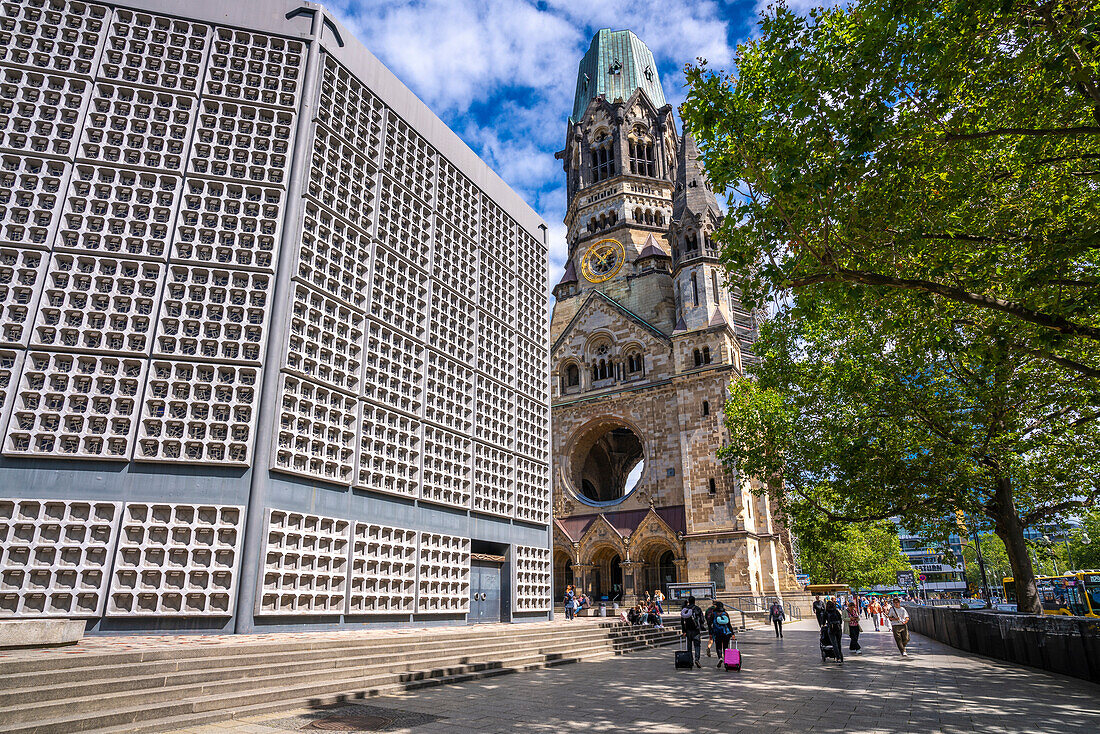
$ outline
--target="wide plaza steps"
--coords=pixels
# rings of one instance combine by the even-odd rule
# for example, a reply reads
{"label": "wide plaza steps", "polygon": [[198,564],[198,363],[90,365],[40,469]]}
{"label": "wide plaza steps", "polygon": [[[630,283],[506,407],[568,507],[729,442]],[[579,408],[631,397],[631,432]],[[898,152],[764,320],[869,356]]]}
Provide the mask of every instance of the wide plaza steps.
{"label": "wide plaza steps", "polygon": [[361,635],[355,633],[258,635],[250,642],[247,635],[213,642],[118,645],[100,642],[93,651],[65,655],[61,650],[0,658],[0,732],[7,734],[66,734],[72,732],[163,732],[230,718],[310,705],[321,705],[581,661],[600,659],[634,650],[678,643],[678,625],[666,628],[634,627],[603,620],[431,629],[415,635],[407,631]]}

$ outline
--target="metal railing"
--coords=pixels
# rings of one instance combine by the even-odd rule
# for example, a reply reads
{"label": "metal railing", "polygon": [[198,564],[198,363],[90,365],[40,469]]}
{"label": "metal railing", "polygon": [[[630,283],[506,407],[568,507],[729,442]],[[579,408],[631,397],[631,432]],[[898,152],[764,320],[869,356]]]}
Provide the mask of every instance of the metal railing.
{"label": "metal railing", "polygon": [[[733,597],[735,605],[740,608],[745,609],[751,612],[768,612],[771,606],[772,600],[777,598],[772,596],[738,596]],[[788,621],[801,621],[801,611],[790,602],[780,601],[783,607]]]}

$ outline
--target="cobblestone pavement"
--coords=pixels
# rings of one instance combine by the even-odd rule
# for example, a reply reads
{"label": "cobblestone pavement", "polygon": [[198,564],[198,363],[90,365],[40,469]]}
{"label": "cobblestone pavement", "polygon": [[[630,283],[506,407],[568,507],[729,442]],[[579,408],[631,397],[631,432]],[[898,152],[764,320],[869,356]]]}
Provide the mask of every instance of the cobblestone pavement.
{"label": "cobblestone pavement", "polygon": [[[412,734],[485,734],[491,732],[643,732],[647,734],[805,732],[1058,732],[1100,732],[1100,685],[973,656],[915,635],[909,659],[898,657],[889,631],[863,633],[863,656],[847,656],[844,665],[820,662],[816,627],[806,622],[789,625],[784,640],[776,640],[768,628],[743,633],[740,645],[746,664],[740,674],[715,670],[716,658],[704,658],[704,669],[674,670],[672,648],[644,651],[610,659],[423,690],[365,701],[361,714],[378,723],[390,716],[391,725],[379,730]],[[182,730],[192,734],[275,734],[301,728],[330,712],[300,709]],[[344,706],[331,715],[347,715],[356,706]]]}

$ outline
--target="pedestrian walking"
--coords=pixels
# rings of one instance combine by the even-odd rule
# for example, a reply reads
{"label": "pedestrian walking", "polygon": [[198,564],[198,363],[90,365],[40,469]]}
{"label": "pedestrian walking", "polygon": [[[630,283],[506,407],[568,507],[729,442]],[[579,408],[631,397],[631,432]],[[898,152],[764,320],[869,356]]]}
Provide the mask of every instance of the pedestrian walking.
{"label": "pedestrian walking", "polygon": [[861,646],[859,643],[859,636],[861,631],[860,622],[860,610],[858,606],[855,602],[850,602],[848,606],[848,623],[850,640],[849,649],[857,655],[862,655]]}
{"label": "pedestrian walking", "polygon": [[878,599],[872,599],[868,607],[869,615],[873,623],[875,631],[879,631],[879,623],[881,611],[879,605]]}
{"label": "pedestrian walking", "polygon": [[735,636],[730,618],[724,607],[723,602],[716,602],[715,606],[717,607],[712,630],[712,636],[714,637],[719,661],[716,667],[720,668],[724,665],[725,652],[728,647]]}
{"label": "pedestrian walking", "polygon": [[887,615],[896,644],[900,652],[902,657],[908,657],[906,649],[909,642],[909,631],[908,629],[909,617],[907,610],[903,607],[900,599],[895,597]]}
{"label": "pedestrian walking", "polygon": [[706,611],[704,615],[708,637],[708,642],[706,652],[707,657],[712,656],[712,649],[715,643],[715,639],[713,627],[714,621],[718,608],[716,603],[713,599],[711,604]]}
{"label": "pedestrian walking", "polygon": [[868,616],[869,599],[865,596],[859,598],[859,609],[864,617]]}
{"label": "pedestrian walking", "polygon": [[839,610],[836,603],[830,599],[825,605],[825,610],[823,616],[823,626],[826,626],[828,638],[835,651],[838,662],[842,664],[844,659],[841,646],[844,617]]}
{"label": "pedestrian walking", "polygon": [[681,631],[687,638],[689,652],[694,649],[694,663],[696,668],[701,668],[700,658],[701,654],[701,633],[707,624],[702,611],[696,604],[695,596],[689,596],[685,605],[681,610]]}
{"label": "pedestrian walking", "polygon": [[776,638],[783,638],[783,622],[785,619],[785,611],[779,599],[774,599],[769,611],[769,617],[774,626]]}
{"label": "pedestrian walking", "polygon": [[814,601],[812,605],[812,609],[817,619],[819,626],[823,626],[825,623],[824,617],[826,606],[825,602],[822,601],[820,596],[815,596]]}

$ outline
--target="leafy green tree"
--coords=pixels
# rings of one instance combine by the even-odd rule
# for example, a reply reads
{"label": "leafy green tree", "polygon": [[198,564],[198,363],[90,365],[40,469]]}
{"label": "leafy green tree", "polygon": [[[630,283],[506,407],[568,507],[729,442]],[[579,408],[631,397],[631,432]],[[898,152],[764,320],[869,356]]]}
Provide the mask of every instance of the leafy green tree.
{"label": "leafy green tree", "polygon": [[1094,508],[1081,517],[1081,531],[1069,534],[1069,547],[1067,565],[1077,570],[1100,570],[1100,510]]}
{"label": "leafy green tree", "polygon": [[1014,347],[1008,337],[991,342],[951,325],[962,306],[938,304],[910,293],[905,309],[867,294],[854,295],[859,308],[800,298],[764,325],[757,347],[763,358],[755,379],[732,383],[725,415],[731,441],[719,457],[749,475],[771,478],[767,486],[799,528],[815,521],[866,522],[899,516],[906,527],[927,538],[940,541],[957,529],[956,513],[979,519],[1004,542],[1023,610],[1040,609],[1025,532],[1090,505],[1100,494],[1100,400],[1086,378]]}
{"label": "leafy green tree", "polygon": [[1100,378],[1100,93],[1100,3],[1095,0],[863,0],[842,8],[813,11],[804,18],[779,5],[762,19],[759,38],[738,48],[736,73],[728,75],[701,65],[687,68],[689,92],[681,113],[697,141],[714,189],[738,191],[718,238],[750,304],[760,306],[771,299],[849,303],[868,291],[886,300],[908,293],[959,306],[955,328],[1094,378]]}
{"label": "leafy green tree", "polygon": [[799,539],[800,562],[803,572],[809,575],[813,583],[845,583],[855,588],[867,588],[877,585],[890,585],[896,583],[896,571],[912,570],[911,563],[901,551],[896,530],[881,521],[877,523],[847,524],[832,532],[830,528],[819,524],[794,527]]}
{"label": "leafy green tree", "polygon": [[[990,590],[995,593],[1002,588],[1003,579],[1013,575],[1012,568],[1003,542],[995,535],[991,533],[984,533],[979,535],[983,561],[986,569],[986,577]],[[963,558],[965,562],[965,572],[968,586],[973,589],[981,589],[982,580],[973,537],[971,537],[968,544],[963,547]]]}

